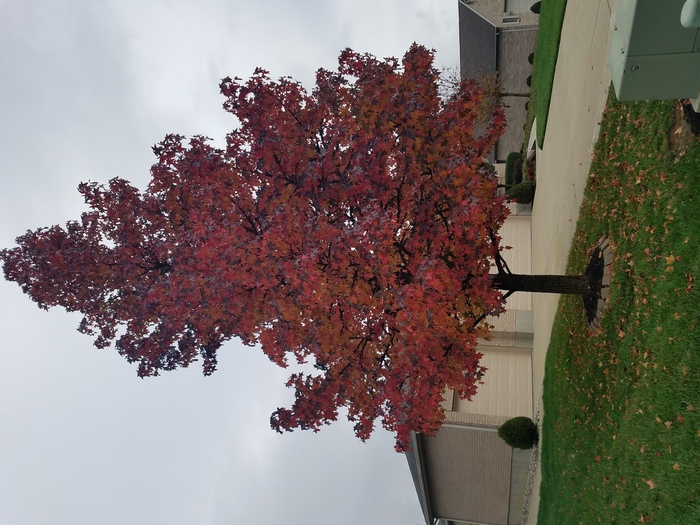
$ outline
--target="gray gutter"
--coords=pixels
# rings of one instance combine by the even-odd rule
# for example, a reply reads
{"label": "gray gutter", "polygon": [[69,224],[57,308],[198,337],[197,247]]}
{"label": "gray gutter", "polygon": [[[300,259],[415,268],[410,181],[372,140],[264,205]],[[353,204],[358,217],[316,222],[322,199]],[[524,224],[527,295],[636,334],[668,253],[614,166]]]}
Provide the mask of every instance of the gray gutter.
{"label": "gray gutter", "polygon": [[434,516],[430,499],[427,488],[428,485],[426,473],[424,467],[424,462],[423,453],[418,434],[412,431],[410,435],[410,443],[411,451],[406,453],[409,465],[415,469],[414,473],[414,482],[421,508],[427,525],[433,525],[439,519]]}

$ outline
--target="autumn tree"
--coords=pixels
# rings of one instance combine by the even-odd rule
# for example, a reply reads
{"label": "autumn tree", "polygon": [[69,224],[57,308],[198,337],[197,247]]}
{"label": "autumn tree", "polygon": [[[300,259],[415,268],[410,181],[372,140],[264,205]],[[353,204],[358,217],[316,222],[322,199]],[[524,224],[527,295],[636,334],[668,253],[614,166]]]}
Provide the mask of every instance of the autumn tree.
{"label": "autumn tree", "polygon": [[502,258],[498,231],[508,213],[492,170],[483,160],[504,128],[503,110],[494,104],[487,127],[474,125],[483,110],[483,89],[467,81],[446,101],[438,96],[439,73],[433,66],[433,53],[415,44],[400,61],[343,51],[336,71],[319,70],[311,93],[289,77],[275,80],[260,68],[247,80],[225,78],[220,85],[226,108],[239,122],[222,149],[214,148],[206,138],[171,135],[153,149],[157,157],[148,189],[140,191],[121,178],[102,185],[92,182],[79,185],[89,210],[78,221],[28,232],[17,239],[18,246],[0,251],[6,279],[14,281],[42,308],[57,306],[83,314],[79,331],[94,336],[96,347],[114,346],[128,361],[137,363],[139,376],[152,376],[202,359],[205,375],[216,370],[216,352],[228,339],[239,338],[248,345],[258,344],[274,363],[284,367],[290,362],[313,364],[315,372],[294,372],[286,384],[296,391],[292,408],[279,408],[270,419],[275,430],[317,429],[335,420],[344,407],[358,437],[368,439],[377,421],[396,434],[398,449],[407,446],[409,431],[435,433],[443,417],[442,394],[447,387],[467,399],[474,395],[485,370],[479,363],[478,340],[490,336],[485,317],[503,312],[506,294],[498,289],[587,293],[587,278],[512,276]]}

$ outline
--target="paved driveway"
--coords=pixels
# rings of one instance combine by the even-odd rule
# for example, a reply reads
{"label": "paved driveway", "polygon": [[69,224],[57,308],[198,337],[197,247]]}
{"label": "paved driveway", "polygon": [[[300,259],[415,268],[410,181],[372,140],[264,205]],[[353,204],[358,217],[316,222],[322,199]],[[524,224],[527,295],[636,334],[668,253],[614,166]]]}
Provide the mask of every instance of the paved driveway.
{"label": "paved driveway", "polygon": [[[537,190],[532,213],[532,274],[561,274],[565,272],[568,253],[571,245],[591,161],[593,147],[599,131],[599,125],[611,79],[607,61],[615,0],[568,0],[562,33],[544,146],[538,153],[537,168]],[[534,323],[533,378],[533,393],[537,404],[541,400],[544,360],[550,337],[552,324],[559,296],[550,294],[533,294]],[[539,483],[541,478],[539,469],[536,474],[529,515],[528,524],[535,524],[539,502]]]}

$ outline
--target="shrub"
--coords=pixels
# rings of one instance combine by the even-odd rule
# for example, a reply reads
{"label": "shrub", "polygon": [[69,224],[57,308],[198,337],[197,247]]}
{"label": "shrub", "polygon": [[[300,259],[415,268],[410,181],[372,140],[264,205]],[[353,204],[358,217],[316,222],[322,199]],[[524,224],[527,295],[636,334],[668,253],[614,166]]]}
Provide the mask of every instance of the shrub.
{"label": "shrub", "polygon": [[519,416],[510,419],[504,423],[498,430],[499,437],[505,441],[511,447],[525,450],[533,447],[538,440],[538,431],[537,426],[531,418],[523,416]]}
{"label": "shrub", "polygon": [[527,77],[526,82],[527,86],[530,87],[531,87],[532,81],[532,75],[531,75]]}
{"label": "shrub", "polygon": [[534,64],[534,59],[535,53],[533,52],[532,51],[529,55],[527,61],[528,59],[529,64]]}
{"label": "shrub", "polygon": [[507,157],[506,161],[505,180],[506,185],[511,186],[520,183],[522,180],[522,154],[519,152],[511,152]]}
{"label": "shrub", "polygon": [[540,14],[540,11],[541,1],[537,1],[531,6],[530,10],[534,13],[536,14]]}
{"label": "shrub", "polygon": [[535,193],[535,184],[529,181],[523,181],[511,187],[506,193],[506,197],[520,204],[530,204],[533,202]]}

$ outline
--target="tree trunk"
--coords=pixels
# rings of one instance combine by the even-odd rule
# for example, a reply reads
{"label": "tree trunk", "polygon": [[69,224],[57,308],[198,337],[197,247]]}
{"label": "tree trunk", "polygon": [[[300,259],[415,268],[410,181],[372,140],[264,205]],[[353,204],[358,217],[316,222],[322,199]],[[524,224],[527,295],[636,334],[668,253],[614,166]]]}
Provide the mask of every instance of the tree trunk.
{"label": "tree trunk", "polygon": [[588,275],[529,275],[500,273],[491,276],[493,287],[501,290],[514,291],[567,294],[585,296],[591,292],[591,284]]}

